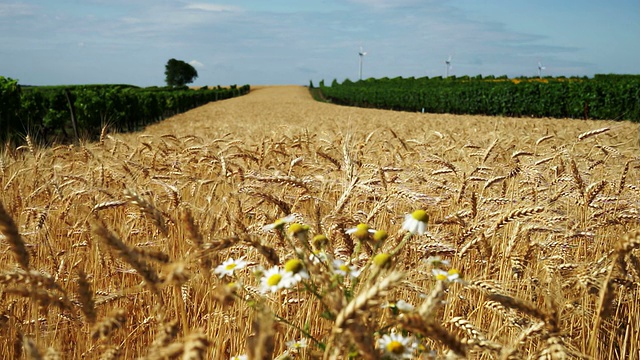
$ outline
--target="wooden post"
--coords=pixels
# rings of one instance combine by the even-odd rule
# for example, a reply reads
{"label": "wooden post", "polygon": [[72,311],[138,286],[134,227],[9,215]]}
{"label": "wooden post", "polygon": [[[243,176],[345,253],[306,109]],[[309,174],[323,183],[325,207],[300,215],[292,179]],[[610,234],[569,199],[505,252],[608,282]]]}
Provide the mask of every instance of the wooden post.
{"label": "wooden post", "polygon": [[71,100],[71,93],[69,89],[65,89],[65,94],[68,104],[70,112],[72,125],[74,132],[74,142],[77,147],[79,144],[79,136],[76,118],[75,113],[75,108],[73,103]]}

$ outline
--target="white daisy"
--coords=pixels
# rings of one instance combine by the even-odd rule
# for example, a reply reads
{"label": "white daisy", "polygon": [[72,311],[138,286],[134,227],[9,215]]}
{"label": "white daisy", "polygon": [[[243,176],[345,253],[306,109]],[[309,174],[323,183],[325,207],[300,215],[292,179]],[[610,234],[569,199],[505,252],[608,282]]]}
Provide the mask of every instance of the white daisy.
{"label": "white daisy", "polygon": [[291,273],[280,268],[275,266],[268,270],[264,273],[261,279],[261,291],[264,293],[270,292],[274,293],[281,289],[290,287],[292,281],[291,277]]}
{"label": "white daisy", "polygon": [[299,340],[291,340],[286,342],[286,344],[289,350],[295,351],[299,351],[300,349],[305,348],[309,345],[308,344],[307,338],[302,338]]}
{"label": "white daisy", "polygon": [[415,310],[415,307],[411,304],[403,300],[398,300],[395,305],[396,305],[396,307],[399,311],[407,313],[412,312]]}
{"label": "white daisy", "polygon": [[309,279],[309,272],[305,269],[304,265],[300,259],[291,259],[286,262],[284,266],[284,270],[290,274],[289,280],[292,282],[288,286],[292,286],[304,279]]}
{"label": "white daisy", "polygon": [[394,314],[398,312],[409,313],[414,311],[415,307],[411,304],[403,300],[398,300],[398,301],[394,303],[392,302],[388,302],[383,305],[382,304],[382,308],[388,308],[393,310]]}
{"label": "white daisy", "polygon": [[402,230],[405,230],[413,234],[423,235],[426,231],[426,226],[428,221],[428,217],[427,213],[423,210],[417,210],[412,213],[405,215],[405,219],[402,226]]}
{"label": "white daisy", "polygon": [[378,347],[384,352],[383,356],[386,358],[395,360],[412,359],[413,353],[417,350],[418,344],[412,337],[403,337],[402,335],[395,333],[383,335],[378,341]]}
{"label": "white daisy", "polygon": [[263,229],[265,231],[270,231],[276,229],[281,229],[283,228],[285,224],[294,222],[296,220],[295,215],[291,214],[287,216],[279,219],[278,219],[272,223],[264,226]]}
{"label": "white daisy", "polygon": [[368,225],[360,223],[354,228],[349,229],[344,232],[349,235],[353,234],[356,238],[357,238],[361,240],[368,239],[370,235],[371,234],[375,234],[376,230],[375,229],[371,229]]}
{"label": "white daisy", "polygon": [[349,276],[353,278],[357,278],[360,274],[360,270],[358,270],[355,266],[351,265],[348,265],[343,261],[339,259],[334,259],[333,262],[334,272],[339,275],[344,276],[344,277]]}
{"label": "white daisy", "polygon": [[461,281],[459,272],[455,269],[450,269],[449,271],[445,271],[440,269],[432,269],[432,273],[436,279],[436,280],[441,281],[452,282]]}
{"label": "white daisy", "polygon": [[227,276],[232,276],[236,270],[239,270],[245,268],[247,264],[243,257],[236,260],[232,259],[234,258],[229,258],[220,265],[215,268],[214,273],[219,275],[220,278]]}

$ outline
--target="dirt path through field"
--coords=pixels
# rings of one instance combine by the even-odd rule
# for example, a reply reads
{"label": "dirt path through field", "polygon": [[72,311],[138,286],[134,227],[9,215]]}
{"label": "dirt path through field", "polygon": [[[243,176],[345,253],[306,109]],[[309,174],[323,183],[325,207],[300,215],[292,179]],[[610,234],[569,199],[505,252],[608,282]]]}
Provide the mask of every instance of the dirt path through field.
{"label": "dirt path through field", "polygon": [[316,135],[341,133],[350,134],[360,133],[366,135],[375,132],[389,138],[396,136],[407,139],[448,141],[451,145],[461,146],[469,143],[484,146],[496,139],[506,140],[510,138],[515,142],[533,142],[543,136],[551,134],[558,139],[574,141],[579,133],[604,127],[612,127],[611,136],[620,137],[613,141],[617,144],[637,147],[637,125],[629,122],[539,119],[457,115],[443,114],[426,114],[348,107],[318,102],[312,99],[306,87],[298,86],[265,86],[255,88],[247,95],[232,99],[211,103],[176,116],[147,128],[144,133],[156,135],[171,134],[178,136],[194,135],[205,138],[216,138],[229,133],[233,138],[252,139],[256,142],[265,137],[293,136],[306,130]]}

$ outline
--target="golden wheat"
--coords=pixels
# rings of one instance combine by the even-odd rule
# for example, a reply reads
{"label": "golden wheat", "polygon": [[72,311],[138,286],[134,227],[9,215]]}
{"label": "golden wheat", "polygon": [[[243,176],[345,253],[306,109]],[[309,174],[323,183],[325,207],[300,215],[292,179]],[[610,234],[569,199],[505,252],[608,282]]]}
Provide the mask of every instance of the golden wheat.
{"label": "golden wheat", "polygon": [[[639,359],[640,317],[638,231],[640,196],[635,127],[627,123],[418,114],[351,108],[312,102],[302,87],[259,88],[246,97],[216,102],[149,127],[139,134],[115,134],[103,127],[99,142],[45,149],[32,142],[17,150],[6,146],[0,155],[0,251],[0,353],[7,358],[228,358],[246,353],[253,359],[289,358],[382,358],[389,351],[412,351],[407,357],[435,356],[439,358],[620,358]],[[264,274],[293,260],[299,261],[301,272],[295,285],[273,292],[263,289]],[[406,215],[422,208],[430,220],[423,233],[408,237],[402,226]],[[386,242],[373,241],[373,233],[361,239],[345,232],[360,223],[389,234]],[[292,235],[287,226],[264,231],[265,225],[291,214],[300,232]],[[433,270],[450,271],[462,277],[451,283],[435,280]],[[380,343],[382,336],[395,333],[404,343]],[[231,257],[240,265],[236,270],[219,267]],[[391,255],[384,267],[373,264],[377,255]]]}

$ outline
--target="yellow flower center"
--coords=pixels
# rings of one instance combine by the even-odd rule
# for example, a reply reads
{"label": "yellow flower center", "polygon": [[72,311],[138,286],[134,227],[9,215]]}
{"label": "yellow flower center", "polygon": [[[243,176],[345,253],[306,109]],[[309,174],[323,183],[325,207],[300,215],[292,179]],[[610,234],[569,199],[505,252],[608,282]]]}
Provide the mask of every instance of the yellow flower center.
{"label": "yellow flower center", "polygon": [[270,286],[277,286],[280,282],[282,279],[282,275],[278,273],[271,275],[267,280],[267,285]]}
{"label": "yellow flower center", "polygon": [[339,269],[345,272],[345,273],[349,273],[350,272],[350,268],[346,265],[344,264],[339,266]]}
{"label": "yellow flower center", "polygon": [[273,224],[273,228],[275,229],[279,229],[283,228],[286,223],[285,219],[283,218],[279,218],[281,219],[277,219]]}
{"label": "yellow flower center", "polygon": [[359,224],[356,226],[356,230],[353,235],[357,238],[362,240],[368,238],[369,234],[369,226],[365,224]]}
{"label": "yellow flower center", "polygon": [[289,260],[285,263],[284,268],[285,270],[294,273],[292,274],[296,274],[303,270],[304,267],[302,262],[298,259],[293,259]]}
{"label": "yellow flower center", "polygon": [[231,283],[226,284],[227,289],[233,291],[237,290],[238,286],[237,283],[233,282],[229,282]]}
{"label": "yellow flower center", "polygon": [[309,229],[303,225],[298,223],[293,223],[289,226],[288,230],[292,235],[296,235],[305,231]]}
{"label": "yellow flower center", "polygon": [[235,263],[229,263],[231,264],[227,264],[225,268],[227,270],[232,270],[236,268],[237,264]]}
{"label": "yellow flower center", "polygon": [[416,210],[411,214],[413,218],[414,219],[421,222],[427,223],[429,218],[427,213],[423,210]]}
{"label": "yellow flower center", "polygon": [[394,340],[393,340],[386,345],[386,350],[391,353],[399,355],[404,353],[405,349],[405,347],[401,342]]}
{"label": "yellow flower center", "polygon": [[439,273],[435,275],[435,278],[440,281],[444,281],[448,279],[447,275],[443,273]]}
{"label": "yellow flower center", "polygon": [[321,249],[328,245],[328,239],[325,235],[321,234],[314,236],[312,243],[315,249]]}
{"label": "yellow flower center", "polygon": [[453,268],[449,270],[448,269],[448,274],[451,275],[459,275],[459,271],[457,269]]}
{"label": "yellow flower center", "polygon": [[374,233],[373,238],[376,242],[380,242],[385,240],[388,238],[388,234],[386,231],[382,230],[379,230]]}
{"label": "yellow flower center", "polygon": [[385,267],[389,265],[391,259],[391,255],[387,253],[381,253],[376,255],[373,259],[373,263],[379,267]]}

